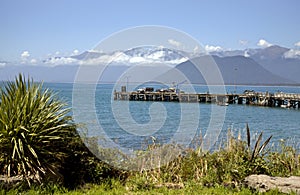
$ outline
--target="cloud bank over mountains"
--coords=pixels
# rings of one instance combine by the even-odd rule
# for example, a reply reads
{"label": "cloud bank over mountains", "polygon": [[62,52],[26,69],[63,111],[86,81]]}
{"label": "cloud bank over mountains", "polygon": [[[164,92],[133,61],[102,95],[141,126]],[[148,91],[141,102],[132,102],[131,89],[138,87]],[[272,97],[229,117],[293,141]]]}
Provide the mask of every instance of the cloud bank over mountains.
{"label": "cloud bank over mountains", "polygon": [[[87,51],[77,55],[73,55],[65,57],[51,57],[47,59],[43,60],[43,64],[50,66],[67,65],[102,65],[112,63],[115,65],[123,65],[140,64],[163,63],[173,65],[181,63],[187,60],[189,56],[185,56],[186,54],[181,51],[175,51],[165,48],[160,48],[147,47],[143,48],[135,48],[130,50],[124,51],[117,51],[110,53],[104,53],[95,50]],[[180,44],[177,42],[171,42],[174,44]]]}
{"label": "cloud bank over mountains", "polygon": [[272,46],[273,44],[270,43],[263,39],[260,39],[258,43],[256,44],[259,46],[265,48]]}
{"label": "cloud bank over mountains", "polygon": [[[54,52],[56,53],[51,55],[50,53],[48,57],[42,59],[32,57],[30,51],[25,50],[20,55],[20,61],[16,60],[15,62],[1,62],[0,67],[8,65],[32,65],[45,66],[74,65],[82,65],[87,64],[91,65],[104,64],[112,62],[119,64],[133,64],[137,63],[141,64],[161,63],[165,63],[173,65],[181,63],[192,57],[202,55],[209,55],[207,54],[222,56],[228,56],[241,55],[245,57],[251,57],[252,54],[262,49],[265,49],[276,45],[261,38],[257,43],[258,48],[254,49],[234,50],[222,47],[218,45],[206,45],[201,49],[196,47],[193,52],[188,53],[181,50],[173,51],[167,49],[162,46],[157,48],[145,48],[133,49],[126,51],[117,51],[109,53],[105,53],[95,50],[86,51],[81,53],[76,49],[69,54],[64,55],[59,52]],[[300,59],[300,41],[294,44],[295,48],[286,48],[286,50],[281,57],[288,59]],[[183,44],[170,38],[167,42],[177,48],[182,48]],[[240,40],[239,45],[247,46],[248,42],[247,40]]]}
{"label": "cloud bank over mountains", "polygon": [[[225,83],[230,84],[234,83],[229,76],[235,72],[239,72],[240,78],[240,83],[247,84],[300,84],[300,42],[295,43],[295,48],[285,48],[262,39],[257,42],[258,48],[252,49],[236,50],[226,49],[219,46],[205,45],[204,48],[195,48],[194,51],[188,52],[180,50],[170,49],[162,47],[144,47],[134,48],[124,51],[114,51],[109,53],[93,50],[82,52],[75,50],[68,55],[63,55],[59,52],[44,59],[37,59],[33,57],[29,51],[23,51],[20,55],[20,62],[14,62],[0,61],[0,80],[7,80],[11,79],[20,72],[48,82],[70,82],[74,81],[78,67],[81,66],[109,65],[110,67],[105,76],[105,82],[112,82],[120,75],[130,67],[137,65],[140,66],[148,67],[146,72],[142,72],[141,75],[149,73],[150,67],[160,68],[165,67],[166,69],[179,67],[182,71],[186,70],[193,72],[191,67],[185,66],[192,59],[201,57],[211,55],[218,65],[225,78]],[[182,49],[183,44],[175,40],[171,39],[167,41],[172,45]],[[249,43],[245,40],[239,42],[245,46]],[[255,76],[256,82],[249,76],[250,73]],[[192,78],[196,81],[198,79]]]}

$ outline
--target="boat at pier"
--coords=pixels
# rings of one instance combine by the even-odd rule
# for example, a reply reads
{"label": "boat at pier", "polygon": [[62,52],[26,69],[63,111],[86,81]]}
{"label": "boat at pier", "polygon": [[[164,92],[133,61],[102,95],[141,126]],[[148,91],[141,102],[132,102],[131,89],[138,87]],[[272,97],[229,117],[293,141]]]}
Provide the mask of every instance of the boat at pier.
{"label": "boat at pier", "polygon": [[218,102],[217,105],[222,106],[228,106],[230,104],[227,102]]}

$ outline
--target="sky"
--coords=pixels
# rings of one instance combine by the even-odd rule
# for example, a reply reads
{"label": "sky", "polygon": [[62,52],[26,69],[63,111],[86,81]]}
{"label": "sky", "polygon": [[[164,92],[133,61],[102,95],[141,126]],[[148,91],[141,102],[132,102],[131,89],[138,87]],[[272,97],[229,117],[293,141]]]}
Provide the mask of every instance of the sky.
{"label": "sky", "polygon": [[17,62],[29,57],[33,60],[40,60],[55,55],[62,56],[76,54],[92,49],[102,40],[114,33],[127,28],[144,25],[160,25],[177,29],[190,35],[199,41],[207,50],[222,49],[239,49],[263,47],[274,44],[290,48],[300,48],[300,27],[299,22],[300,0],[294,0],[213,0],[129,0],[125,1],[119,0],[49,0],[18,0],[0,0],[0,61],[10,61]]}

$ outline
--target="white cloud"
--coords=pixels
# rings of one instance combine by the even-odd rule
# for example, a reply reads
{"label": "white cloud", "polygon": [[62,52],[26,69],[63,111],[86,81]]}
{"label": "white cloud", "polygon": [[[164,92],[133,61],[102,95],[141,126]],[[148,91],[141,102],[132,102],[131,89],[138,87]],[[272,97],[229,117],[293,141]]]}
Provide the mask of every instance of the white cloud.
{"label": "white cloud", "polygon": [[223,51],[223,48],[219,46],[213,46],[205,45],[205,48],[206,52],[216,52]]}
{"label": "white cloud", "polygon": [[129,56],[122,52],[116,52],[111,55],[105,55],[104,59],[103,57],[102,59],[104,60],[117,62],[121,62],[121,63],[129,60],[130,58]]}
{"label": "white cloud", "polygon": [[182,57],[182,58],[169,61],[167,62],[170,64],[179,64],[187,61],[188,59],[189,58]]}
{"label": "white cloud", "polygon": [[0,68],[6,66],[6,63],[4,62],[0,62]]}
{"label": "white cloud", "polygon": [[21,63],[24,64],[29,63],[29,59],[30,55],[29,51],[23,51],[21,54]]}
{"label": "white cloud", "polygon": [[79,54],[79,50],[75,49],[72,54],[73,55],[78,55]]}
{"label": "white cloud", "polygon": [[86,50],[89,52],[102,53],[104,53],[104,51],[102,50],[95,49]]}
{"label": "white cloud", "polygon": [[246,46],[248,43],[248,41],[246,40],[239,40],[239,44],[243,46]]}
{"label": "white cloud", "polygon": [[44,63],[47,65],[53,66],[62,65],[66,65],[75,64],[79,61],[78,60],[68,57],[54,57],[47,59]]}
{"label": "white cloud", "polygon": [[146,63],[147,62],[145,58],[141,57],[134,57],[130,58],[129,62],[132,63]]}
{"label": "white cloud", "polygon": [[200,52],[200,50],[198,46],[196,45],[193,50],[194,53],[196,53]]}
{"label": "white cloud", "polygon": [[177,48],[181,46],[182,44],[179,42],[175,40],[171,39],[169,39],[168,42],[170,44],[173,46],[177,47]]}
{"label": "white cloud", "polygon": [[263,39],[260,39],[258,43],[257,44],[258,46],[266,48],[267,47],[269,47],[273,45],[273,44],[270,43]]}
{"label": "white cloud", "polygon": [[37,60],[35,59],[31,59],[30,62],[32,64],[36,64],[37,62]]}
{"label": "white cloud", "polygon": [[25,59],[29,57],[30,57],[30,53],[27,51],[23,51],[22,55],[21,53],[21,58]]}
{"label": "white cloud", "polygon": [[300,47],[300,41],[296,43],[295,42],[295,46]]}
{"label": "white cloud", "polygon": [[79,64],[84,65],[98,65],[110,63],[110,65],[127,64],[138,64],[143,65],[147,64],[147,65],[164,63],[165,64],[178,64],[187,61],[187,58],[184,57],[166,61],[163,60],[164,52],[160,51],[147,56],[142,57],[140,56],[135,56],[133,57],[129,56],[122,52],[116,52],[111,55],[103,55],[97,58],[85,59],[79,62]]}
{"label": "white cloud", "polygon": [[284,53],[284,57],[287,58],[300,58],[300,50],[294,49],[290,49],[290,50]]}
{"label": "white cloud", "polygon": [[[79,64],[82,65],[96,65],[105,64],[113,62],[118,63],[128,62],[129,60],[129,56],[128,56],[122,52],[116,52],[111,55],[107,54],[99,56],[101,57],[95,58],[88,58],[80,61]],[[97,51],[92,51],[95,52]]]}

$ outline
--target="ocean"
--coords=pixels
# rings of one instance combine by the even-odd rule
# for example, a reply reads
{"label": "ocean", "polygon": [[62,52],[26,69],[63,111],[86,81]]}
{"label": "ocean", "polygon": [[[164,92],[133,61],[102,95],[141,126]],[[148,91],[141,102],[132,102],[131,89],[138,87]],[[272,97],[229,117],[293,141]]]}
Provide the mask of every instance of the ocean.
{"label": "ocean", "polygon": [[[210,150],[216,149],[222,146],[227,137],[228,129],[231,129],[232,134],[236,137],[240,134],[243,139],[246,139],[246,124],[249,124],[253,144],[259,133],[263,131],[263,141],[272,135],[270,145],[277,147],[283,142],[296,148],[300,151],[300,109],[291,109],[264,107],[231,104],[228,106],[218,106],[214,104],[196,103],[159,102],[125,101],[113,101],[113,90],[121,91],[120,87],[115,89],[113,84],[98,84],[89,100],[85,93],[89,91],[89,85],[83,85],[78,93],[73,93],[73,89],[74,85],[70,83],[45,83],[44,86],[58,93],[59,97],[68,103],[69,106],[73,108],[75,121],[85,126],[79,131],[86,136],[96,136],[100,145],[107,147],[125,148],[130,150],[134,150],[146,148],[148,144],[154,142],[162,144],[171,143],[177,143],[192,147],[200,140],[204,140],[204,147]],[[226,92],[231,93],[235,92],[242,93],[246,90],[251,90],[263,92],[267,91],[272,93],[280,91],[288,93],[300,93],[300,87],[270,86],[225,86]],[[195,92],[204,93],[208,91],[208,87],[194,85]],[[128,90],[135,90],[130,85]],[[87,101],[92,103],[85,107]],[[180,87],[184,90],[184,84]]]}

